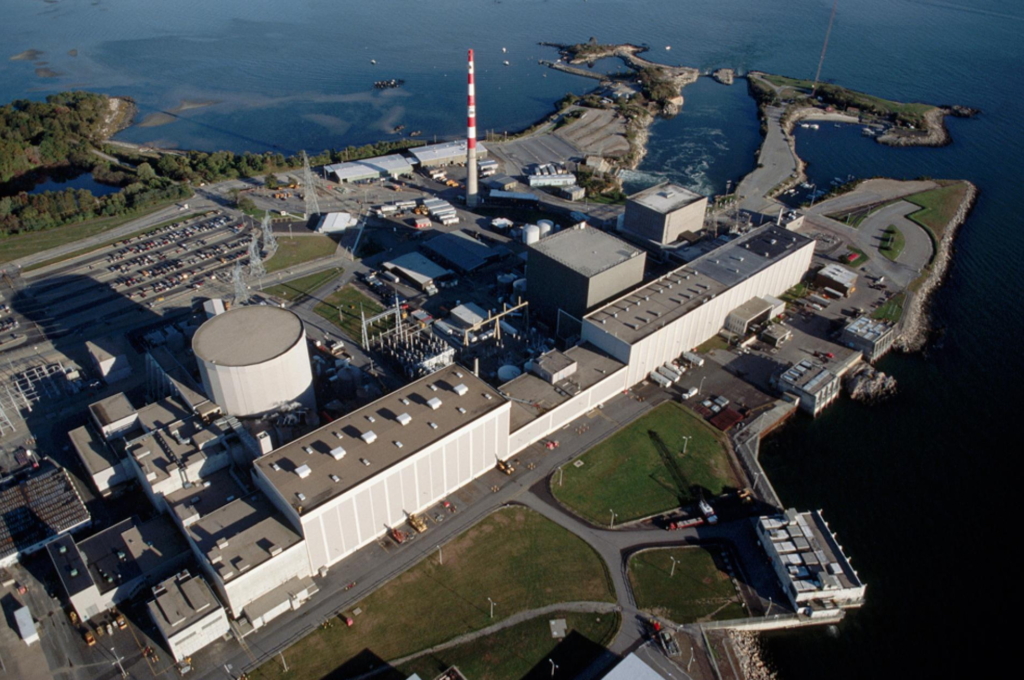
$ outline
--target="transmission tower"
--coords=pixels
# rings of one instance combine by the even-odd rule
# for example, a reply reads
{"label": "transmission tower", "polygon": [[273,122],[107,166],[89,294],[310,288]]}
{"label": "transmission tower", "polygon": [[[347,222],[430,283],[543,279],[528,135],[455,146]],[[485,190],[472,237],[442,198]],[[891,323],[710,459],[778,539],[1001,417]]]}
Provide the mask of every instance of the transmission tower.
{"label": "transmission tower", "polygon": [[823,63],[826,53],[830,35],[832,28],[837,8],[838,0],[834,0],[834,2],[824,42],[817,69],[811,94],[812,98],[815,95],[819,82],[820,75]]}
{"label": "transmission tower", "polygon": [[271,220],[269,213],[265,213],[261,225],[264,243],[264,250],[268,256],[277,250],[277,242],[273,232]]}
{"label": "transmission tower", "polygon": [[240,263],[236,263],[232,275],[234,290],[234,305],[239,306],[246,303],[249,298],[249,292],[247,283],[245,280],[243,268]]}
{"label": "transmission tower", "polygon": [[308,157],[304,151],[302,151],[303,165],[303,172],[302,181],[305,197],[306,218],[308,219],[314,215],[320,215],[320,210],[316,193],[317,187],[317,183],[316,178],[311,169]]}
{"label": "transmission tower", "polygon": [[259,235],[253,232],[251,241],[248,249],[249,263],[249,277],[254,280],[260,280],[266,274],[266,270],[263,264],[259,243]]}

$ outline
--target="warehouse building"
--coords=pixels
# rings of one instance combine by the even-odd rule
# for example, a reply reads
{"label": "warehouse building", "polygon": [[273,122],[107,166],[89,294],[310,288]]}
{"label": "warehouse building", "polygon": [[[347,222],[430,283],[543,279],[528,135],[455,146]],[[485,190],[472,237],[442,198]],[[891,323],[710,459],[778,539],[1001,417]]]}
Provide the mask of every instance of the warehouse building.
{"label": "warehouse building", "polygon": [[866,586],[860,579],[833,533],[819,511],[803,512],[788,508],[784,513],[760,517],[755,522],[756,533],[793,608],[808,616],[838,616],[840,610],[861,607],[864,602]]}
{"label": "warehouse building", "polygon": [[143,523],[136,518],[125,520],[77,544],[72,537],[64,535],[46,547],[63,587],[80,619],[84,621],[105,613],[113,607],[180,570],[190,555],[186,542],[168,517],[161,515]]}
{"label": "warehouse building", "polygon": [[327,234],[341,232],[358,224],[357,220],[351,213],[345,212],[330,212],[321,217],[316,228],[317,233]]}
{"label": "warehouse building", "polygon": [[847,297],[856,290],[857,275],[849,269],[837,264],[828,264],[815,274],[814,285],[829,292],[829,288],[836,293],[835,297]]}
{"label": "warehouse building", "polygon": [[847,324],[842,333],[840,340],[846,346],[859,351],[864,355],[865,359],[872,362],[881,357],[891,349],[896,337],[896,328],[894,324],[865,316],[861,316]]}
{"label": "warehouse building", "polygon": [[[465,139],[435,144],[412,148],[407,151],[413,157],[413,162],[424,168],[438,167],[465,163],[467,159],[467,143]],[[487,157],[488,152],[484,145],[478,142],[475,147],[478,161]]]}
{"label": "warehouse building", "polygon": [[200,576],[193,576],[184,571],[163,582],[153,589],[153,599],[148,604],[148,611],[175,661],[182,661],[196,652],[226,635],[231,631],[224,609],[217,600],[207,583]]}
{"label": "warehouse building", "polygon": [[192,344],[206,394],[230,416],[255,416],[279,409],[290,404],[297,404],[309,410],[315,410],[315,404],[309,355],[302,321],[293,312],[272,306],[253,305],[235,308],[206,321],[194,335]]}
{"label": "warehouse building", "polygon": [[330,566],[406,520],[407,514],[424,510],[509,457],[509,403],[489,385],[466,370],[455,366],[436,371],[255,461],[255,481],[304,536],[312,572]]}
{"label": "warehouse building", "polygon": [[761,296],[752,298],[729,313],[724,326],[726,330],[739,336],[745,336],[751,326],[759,324],[782,314],[785,310],[785,303],[778,299],[771,296]]}
{"label": "warehouse building", "polygon": [[586,313],[602,303],[642,283],[647,253],[638,248],[597,229],[582,225],[557,232],[530,245],[527,268],[527,298],[532,312],[551,324],[559,323],[559,310],[576,319],[581,319]]}
{"label": "warehouse building", "polygon": [[770,225],[751,232],[627,294],[587,315],[583,322],[582,339],[600,348],[627,366],[626,385],[633,385],[645,379],[650,372],[719,333],[731,311],[753,297],[767,295],[778,296],[799,281],[810,266],[815,242],[802,235]]}
{"label": "warehouse building", "polygon": [[437,264],[420,253],[413,252],[402,255],[381,265],[386,270],[394,273],[406,280],[411,282],[419,289],[429,294],[436,294],[439,281],[454,277],[453,272]]}
{"label": "warehouse building", "polygon": [[383,156],[362,160],[329,165],[325,166],[324,171],[333,176],[338,183],[348,183],[389,178],[395,179],[403,175],[412,174],[413,168],[408,158],[397,154]]}
{"label": "warehouse building", "polygon": [[795,364],[790,364],[777,372],[771,379],[773,386],[784,394],[794,394],[799,400],[800,408],[814,417],[839,397],[841,377],[819,362],[807,358]]}
{"label": "warehouse building", "polygon": [[462,232],[441,233],[421,246],[425,253],[433,259],[461,273],[468,273],[507,256],[510,252],[503,246],[490,246],[477,240]]}
{"label": "warehouse building", "polygon": [[671,182],[665,182],[632,195],[627,200],[621,230],[660,245],[668,245],[678,240],[684,232],[696,233],[702,230],[707,203],[707,198]]}

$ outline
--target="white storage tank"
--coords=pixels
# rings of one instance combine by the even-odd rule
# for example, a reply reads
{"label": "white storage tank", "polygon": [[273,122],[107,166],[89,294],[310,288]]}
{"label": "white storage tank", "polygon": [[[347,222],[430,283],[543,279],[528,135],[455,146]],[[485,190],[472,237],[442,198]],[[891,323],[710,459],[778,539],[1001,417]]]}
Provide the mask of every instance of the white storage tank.
{"label": "white storage tank", "polygon": [[527,244],[533,244],[540,240],[541,237],[540,226],[530,224],[525,226],[523,229],[523,242]]}
{"label": "white storage tank", "polygon": [[538,221],[537,225],[540,231],[540,238],[544,238],[550,235],[554,230],[554,223],[549,220],[543,219]]}
{"label": "white storage tank", "polygon": [[315,410],[311,369],[303,325],[298,316],[290,311],[276,307],[259,305],[238,307],[207,320],[194,335],[193,346],[206,394],[230,415],[247,416],[263,414],[294,402]]}

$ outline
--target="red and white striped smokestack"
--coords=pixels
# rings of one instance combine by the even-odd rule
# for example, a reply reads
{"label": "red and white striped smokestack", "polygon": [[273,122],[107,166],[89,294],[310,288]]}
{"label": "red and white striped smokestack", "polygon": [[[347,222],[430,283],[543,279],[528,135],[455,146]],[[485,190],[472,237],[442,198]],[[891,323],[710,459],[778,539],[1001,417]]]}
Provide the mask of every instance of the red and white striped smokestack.
{"label": "red and white striped smokestack", "polygon": [[468,208],[476,207],[478,203],[478,173],[476,151],[476,116],[474,70],[474,54],[472,48],[468,52],[468,107],[467,130],[467,182],[466,203]]}

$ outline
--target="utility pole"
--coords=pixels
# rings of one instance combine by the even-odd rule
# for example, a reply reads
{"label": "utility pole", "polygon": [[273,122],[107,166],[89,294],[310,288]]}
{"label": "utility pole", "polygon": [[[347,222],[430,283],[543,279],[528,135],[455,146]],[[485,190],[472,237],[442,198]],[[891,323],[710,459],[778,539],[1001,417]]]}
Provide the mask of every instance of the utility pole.
{"label": "utility pole", "polygon": [[496,603],[489,597],[487,597],[490,607],[490,618],[493,619],[493,615],[494,607]]}
{"label": "utility pole", "polygon": [[113,655],[115,660],[111,665],[116,665],[119,669],[122,678],[127,678],[128,674],[121,663],[123,658],[118,655],[115,648],[111,646],[111,651]]}
{"label": "utility pole", "polygon": [[677,562],[676,558],[670,555],[670,559],[672,563],[670,574],[670,578],[674,578],[674,572]]}
{"label": "utility pole", "polygon": [[439,562],[440,565],[443,565],[443,558],[442,547],[439,545],[437,545],[438,554]]}

